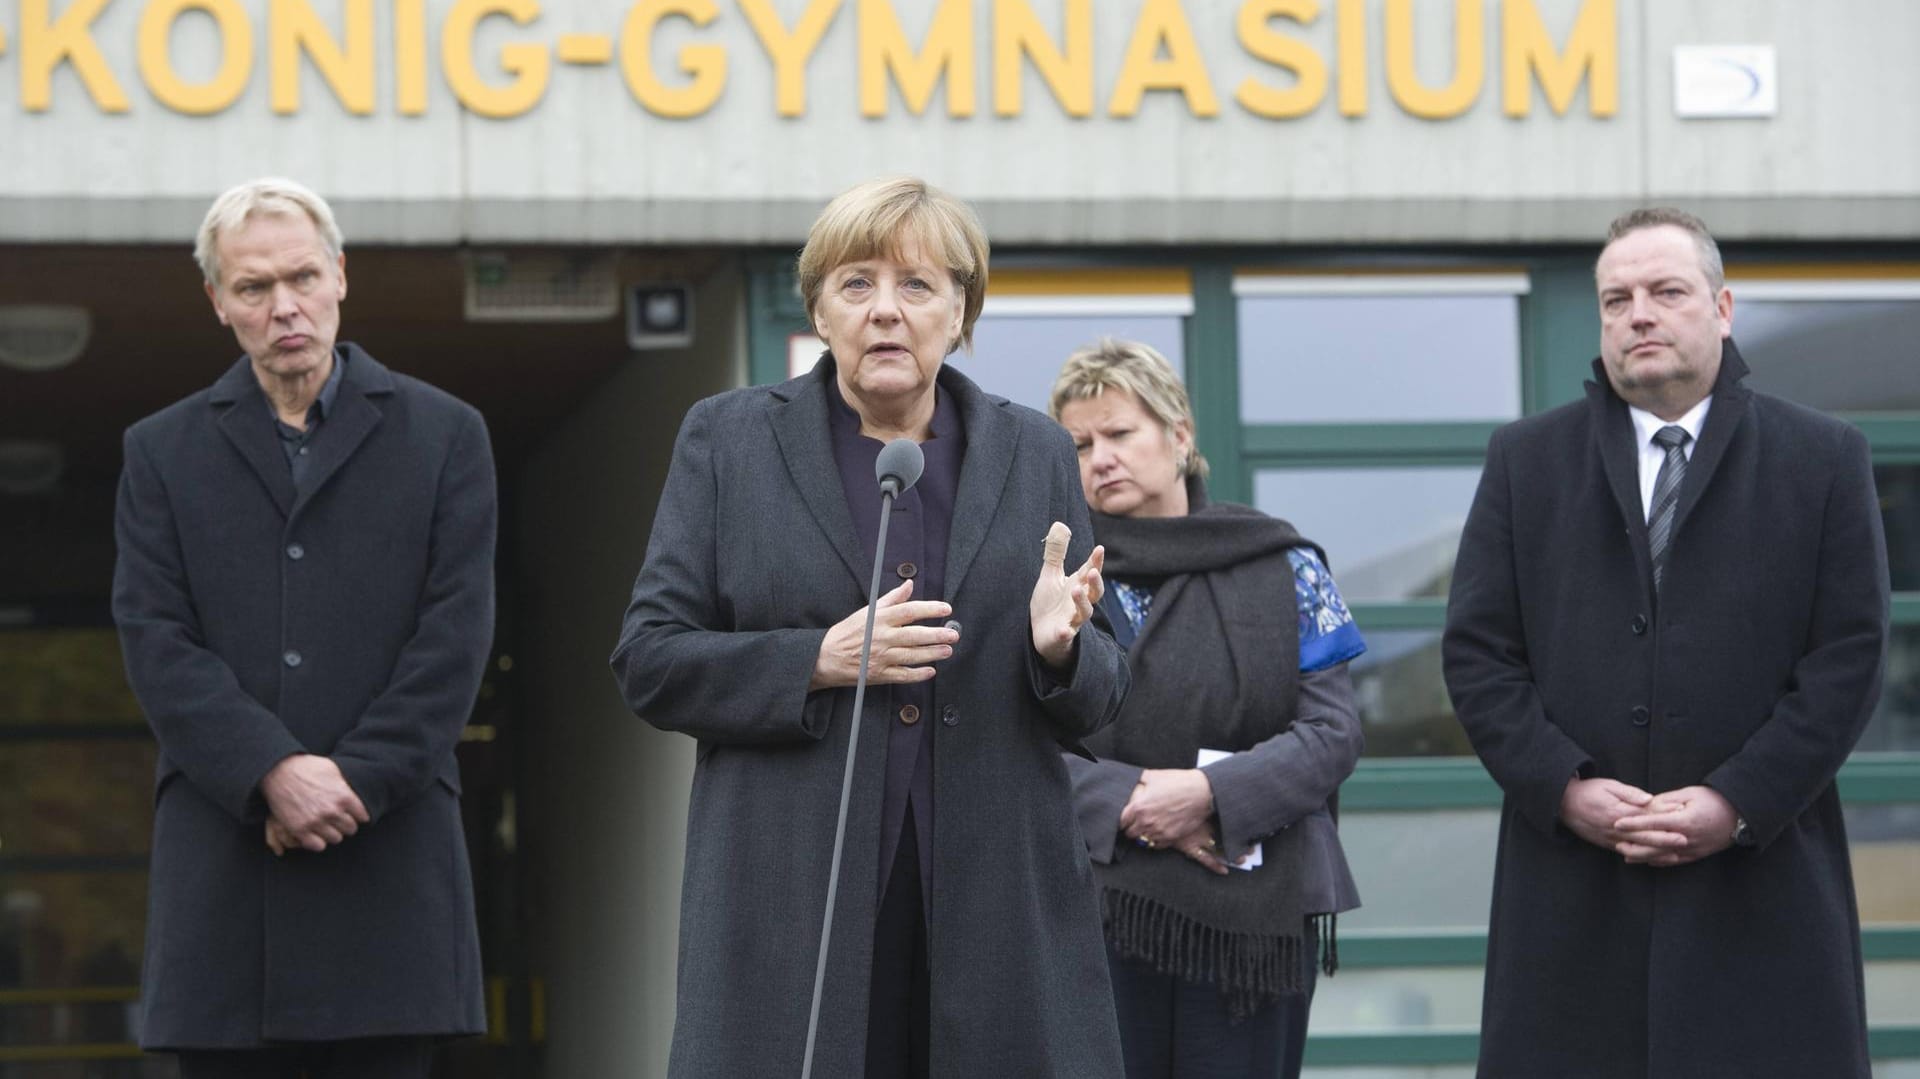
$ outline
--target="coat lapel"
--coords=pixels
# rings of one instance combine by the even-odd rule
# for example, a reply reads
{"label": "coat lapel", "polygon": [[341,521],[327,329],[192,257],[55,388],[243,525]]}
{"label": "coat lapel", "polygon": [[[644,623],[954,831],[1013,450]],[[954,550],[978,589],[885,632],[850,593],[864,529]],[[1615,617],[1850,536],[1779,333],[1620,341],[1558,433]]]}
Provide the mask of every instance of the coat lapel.
{"label": "coat lapel", "polygon": [[293,504],[291,515],[297,515],[329,481],[383,419],[383,413],[371,398],[383,398],[392,394],[394,387],[391,372],[356,345],[348,344],[344,346],[349,358],[334,404],[334,414],[327,416],[311,445],[316,459],[312,462],[306,483]]}
{"label": "coat lapel", "polygon": [[1652,587],[1651,559],[1645,516],[1640,497],[1638,451],[1633,425],[1625,403],[1612,390],[1601,361],[1594,360],[1595,380],[1587,384],[1592,439],[1622,520],[1644,588],[1650,592]]}
{"label": "coat lapel", "polygon": [[861,595],[865,595],[871,568],[861,569],[863,545],[855,534],[832,445],[825,378],[832,377],[833,366],[824,360],[809,374],[780,385],[770,391],[782,402],[771,409],[771,422],[789,477],[857,584]]}
{"label": "coat lapel", "polygon": [[265,398],[253,373],[250,360],[243,356],[215,384],[210,393],[210,403],[221,408],[216,424],[235,449],[256,473],[283,518],[290,514],[294,498],[291,473],[273,430]]}
{"label": "coat lapel", "polygon": [[[943,366],[939,379],[939,390],[952,393],[963,418],[967,442],[953,514],[945,572],[946,599],[957,596],[968,569],[985,541],[1002,498],[1020,438],[1020,426],[1006,411],[1007,401],[986,395],[971,380],[950,366]],[[1045,538],[1044,533],[1031,538],[1037,553]]]}
{"label": "coat lapel", "polygon": [[1723,340],[1721,365],[1698,443],[1689,459],[1675,512],[1673,535],[1676,539],[1683,531],[1688,517],[1722,462],[1746,415],[1751,391],[1739,383],[1750,371],[1731,339]]}

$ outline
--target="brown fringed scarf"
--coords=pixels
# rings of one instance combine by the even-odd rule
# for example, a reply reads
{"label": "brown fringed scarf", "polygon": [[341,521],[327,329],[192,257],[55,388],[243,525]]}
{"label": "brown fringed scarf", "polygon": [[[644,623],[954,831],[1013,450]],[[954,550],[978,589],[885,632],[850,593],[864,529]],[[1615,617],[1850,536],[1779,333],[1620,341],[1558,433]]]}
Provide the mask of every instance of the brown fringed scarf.
{"label": "brown fringed scarf", "polygon": [[[1095,754],[1150,768],[1192,768],[1199,748],[1242,751],[1288,729],[1295,719],[1299,679],[1299,640],[1293,573],[1285,551],[1303,545],[1318,548],[1287,523],[1244,506],[1207,504],[1203,483],[1189,479],[1190,514],[1183,518],[1124,518],[1093,514],[1095,539],[1106,546],[1106,574],[1113,579],[1161,580],[1138,639],[1128,654],[1133,686],[1117,721],[1087,742]],[[1335,954],[1330,916],[1311,929],[1302,886],[1303,844],[1290,828],[1264,840],[1263,866],[1218,877],[1178,852],[1119,846],[1112,864],[1093,866],[1100,885],[1107,938],[1122,955],[1147,962],[1161,973],[1220,987],[1236,1020],[1283,995],[1302,992],[1317,936],[1324,968],[1332,974]]]}

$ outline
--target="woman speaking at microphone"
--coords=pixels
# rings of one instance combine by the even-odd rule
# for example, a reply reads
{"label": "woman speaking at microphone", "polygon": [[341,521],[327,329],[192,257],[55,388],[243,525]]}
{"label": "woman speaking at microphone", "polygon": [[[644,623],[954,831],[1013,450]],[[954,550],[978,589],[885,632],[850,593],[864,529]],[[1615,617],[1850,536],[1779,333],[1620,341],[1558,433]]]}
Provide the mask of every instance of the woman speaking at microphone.
{"label": "woman speaking at microphone", "polygon": [[[1121,1063],[1093,881],[1074,827],[1071,785],[1060,754],[1114,719],[1128,688],[1127,668],[1112,637],[1089,621],[1103,587],[1070,439],[1044,416],[985,393],[944,359],[969,341],[987,289],[987,240],[970,208],[918,180],[866,182],[833,199],[811,228],[797,271],[806,311],[828,350],[810,373],[779,385],[736,390],[699,402],[686,416],[612,664],[628,705],[650,724],[697,738],[683,893],[677,1013],[669,1073],[677,1079],[800,1075],[848,740],[856,721],[861,732],[811,1074],[824,1077],[1114,1077]],[[852,714],[882,500],[873,467],[883,444],[911,438],[923,449],[924,474],[896,500],[887,534],[863,716]]]}
{"label": "woman speaking at microphone", "polygon": [[1100,886],[1128,1079],[1264,1079],[1299,1075],[1321,920],[1360,905],[1332,819],[1332,800],[1361,753],[1362,738],[1346,664],[1366,648],[1316,547],[1287,524],[1247,507],[1209,503],[1187,395],[1168,362],[1149,346],[1106,339],[1069,357],[1052,391],[1049,410],[1072,434],[1111,585],[1103,599],[1133,671],[1132,692],[1118,721],[1088,741],[1102,761],[1066,760],[1074,773],[1078,814]]}

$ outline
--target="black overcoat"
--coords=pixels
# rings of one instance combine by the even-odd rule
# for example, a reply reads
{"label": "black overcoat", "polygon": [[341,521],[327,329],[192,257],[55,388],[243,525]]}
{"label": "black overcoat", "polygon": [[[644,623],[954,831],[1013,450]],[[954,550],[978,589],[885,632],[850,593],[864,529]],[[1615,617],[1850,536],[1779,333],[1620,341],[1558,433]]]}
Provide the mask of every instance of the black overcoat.
{"label": "black overcoat", "polygon": [[[308,488],[297,497],[263,394],[245,357],[212,385],[129,428],[116,517],[118,546],[113,605],[131,683],[160,745],[140,1035],[147,1048],[252,1047],[265,1041],[472,1033],[484,1029],[478,945],[454,751],[491,648],[496,490],[486,426],[473,408],[346,345],[350,356],[332,411],[313,440]],[[265,805],[256,784],[282,757],[304,751],[333,757],[373,818],[357,835],[324,852],[273,856],[264,844]]]}
{"label": "black overcoat", "polygon": [[[627,702],[652,725],[697,737],[683,890],[677,1014],[669,1073],[677,1079],[720,1079],[797,1074],[802,1060],[854,690],[807,691],[825,629],[864,605],[870,567],[852,523],[829,439],[828,359],[808,375],[777,386],[744,388],[701,401],[687,414],[612,665]],[[1122,1071],[1096,898],[1059,748],[1112,721],[1129,685],[1125,663],[1110,635],[1092,623],[1081,629],[1072,677],[1060,685],[1045,676],[1031,645],[1027,607],[1051,521],[1072,527],[1069,571],[1091,551],[1091,530],[1070,436],[1042,415],[985,393],[949,366],[940,372],[937,392],[953,394],[967,435],[946,560],[946,598],[952,605],[963,635],[934,682],[934,813],[930,925],[932,1075],[939,1079],[1060,1076],[1111,1079]],[[893,714],[887,686],[872,686],[865,705],[814,1074],[841,1077],[863,1074],[887,728]]]}
{"label": "black overcoat", "polygon": [[[1505,791],[1490,927],[1480,1061],[1481,1076],[1835,1079],[1868,1075],[1858,920],[1845,830],[1834,779],[1876,704],[1889,626],[1888,566],[1866,440],[1853,426],[1740,386],[1747,368],[1729,340],[1704,426],[1684,479],[1660,595],[1655,603],[1631,420],[1597,362],[1586,400],[1508,425],[1494,435],[1455,567],[1444,646],[1445,675],[1459,716],[1484,764]],[[1575,774],[1618,779],[1655,793],[1703,783],[1724,794],[1759,840],[1673,869],[1628,865],[1556,823],[1561,792]]]}

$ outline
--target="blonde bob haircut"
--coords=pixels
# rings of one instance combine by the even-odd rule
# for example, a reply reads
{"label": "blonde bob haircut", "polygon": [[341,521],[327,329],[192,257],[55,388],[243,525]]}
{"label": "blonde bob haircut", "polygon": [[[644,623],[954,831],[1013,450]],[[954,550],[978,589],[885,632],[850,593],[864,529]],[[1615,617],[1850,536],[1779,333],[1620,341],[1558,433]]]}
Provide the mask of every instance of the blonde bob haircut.
{"label": "blonde bob haircut", "polygon": [[[1065,406],[1071,402],[1096,398],[1110,390],[1128,393],[1162,426],[1169,440],[1182,425],[1192,434],[1196,428],[1188,394],[1169,361],[1152,347],[1144,343],[1105,337],[1070,354],[1051,390],[1049,413],[1058,422]],[[1196,447],[1180,464],[1180,474],[1207,477],[1209,466]]]}
{"label": "blonde bob haircut", "polygon": [[944,265],[965,296],[960,340],[949,344],[949,352],[963,345],[970,349],[973,328],[982,308],[987,285],[989,247],[983,228],[971,207],[915,177],[894,177],[867,181],[833,198],[813,224],[797,262],[798,281],[808,315],[812,319],[830,272],[846,264],[876,257],[897,258],[904,247],[914,243],[925,256]]}
{"label": "blonde bob haircut", "polygon": [[312,221],[331,260],[337,262],[344,249],[342,233],[327,202],[306,186],[285,178],[261,178],[230,188],[216,199],[205,216],[196,237],[194,256],[207,284],[218,287],[220,281],[218,245],[221,234],[240,229],[255,216],[289,216],[303,214]]}

